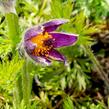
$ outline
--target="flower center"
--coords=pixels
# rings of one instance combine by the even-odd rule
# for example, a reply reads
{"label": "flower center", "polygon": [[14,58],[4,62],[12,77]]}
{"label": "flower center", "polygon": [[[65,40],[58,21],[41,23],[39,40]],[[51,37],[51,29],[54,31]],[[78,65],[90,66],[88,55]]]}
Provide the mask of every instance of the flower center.
{"label": "flower center", "polygon": [[31,38],[30,40],[34,43],[36,44],[36,48],[34,49],[32,54],[38,56],[46,56],[47,57],[49,53],[49,51],[53,48],[53,44],[55,39],[53,39],[53,37],[46,32],[44,34],[42,33],[36,36]]}

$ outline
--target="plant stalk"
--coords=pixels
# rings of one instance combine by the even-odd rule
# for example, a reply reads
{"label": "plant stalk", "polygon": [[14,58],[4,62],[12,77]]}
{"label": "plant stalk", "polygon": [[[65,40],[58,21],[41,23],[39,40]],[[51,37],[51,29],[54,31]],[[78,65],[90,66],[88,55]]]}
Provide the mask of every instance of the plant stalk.
{"label": "plant stalk", "polygon": [[29,72],[28,71],[29,64],[27,59],[25,57],[24,67],[23,65],[22,74],[22,86],[23,96],[23,100],[25,105],[27,109],[29,109],[30,104],[30,100],[31,88],[32,80],[31,82],[32,79]]}
{"label": "plant stalk", "polygon": [[16,46],[19,42],[20,41],[19,32],[18,18],[18,16],[14,13],[13,13],[9,12],[11,13],[6,13],[6,15],[5,15],[8,29],[8,36],[9,38],[12,42],[13,51],[15,51]]}
{"label": "plant stalk", "polygon": [[107,76],[106,75],[106,74],[98,61],[91,50],[89,46],[86,45],[84,46],[87,52],[87,53],[95,66],[96,69],[99,75],[104,82],[106,86],[107,90],[107,93],[109,93],[109,80]]}

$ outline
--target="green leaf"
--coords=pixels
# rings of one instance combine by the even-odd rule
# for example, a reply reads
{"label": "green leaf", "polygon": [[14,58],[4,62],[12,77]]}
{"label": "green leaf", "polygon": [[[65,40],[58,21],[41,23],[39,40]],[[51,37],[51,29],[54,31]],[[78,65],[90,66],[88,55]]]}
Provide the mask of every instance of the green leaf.
{"label": "green leaf", "polygon": [[8,90],[13,84],[11,83],[14,83],[15,78],[15,74],[19,72],[23,65],[24,60],[23,62],[23,60],[19,60],[18,56],[17,55],[10,61],[9,61],[6,59],[2,60],[2,63],[0,63],[0,84],[4,86],[3,87],[7,89]]}
{"label": "green leaf", "polygon": [[68,95],[68,97],[64,99],[63,104],[63,109],[75,109],[72,101],[70,97]]}
{"label": "green leaf", "polygon": [[6,57],[8,53],[12,51],[12,45],[11,40],[0,37],[0,57],[2,58]]}

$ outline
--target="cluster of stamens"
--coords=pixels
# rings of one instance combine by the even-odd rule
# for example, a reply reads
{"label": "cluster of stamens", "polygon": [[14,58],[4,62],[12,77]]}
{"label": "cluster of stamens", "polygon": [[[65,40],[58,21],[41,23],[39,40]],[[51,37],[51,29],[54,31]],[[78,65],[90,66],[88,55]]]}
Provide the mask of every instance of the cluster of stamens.
{"label": "cluster of stamens", "polygon": [[36,44],[36,48],[33,50],[32,54],[36,56],[44,56],[48,57],[49,53],[49,52],[53,47],[53,43],[55,39],[53,39],[53,37],[46,32],[44,33],[42,33],[36,36],[31,38],[30,40],[34,43]]}

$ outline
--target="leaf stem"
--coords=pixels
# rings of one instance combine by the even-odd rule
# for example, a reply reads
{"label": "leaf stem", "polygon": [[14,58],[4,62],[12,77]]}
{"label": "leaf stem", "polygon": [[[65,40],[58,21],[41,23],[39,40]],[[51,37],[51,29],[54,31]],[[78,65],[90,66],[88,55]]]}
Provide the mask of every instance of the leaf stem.
{"label": "leaf stem", "polygon": [[101,78],[104,82],[106,86],[108,94],[109,92],[109,80],[107,76],[106,75],[106,74],[98,61],[91,50],[92,49],[88,46],[86,45],[84,46],[87,52],[87,53],[95,66],[95,67],[97,71],[97,72]]}

